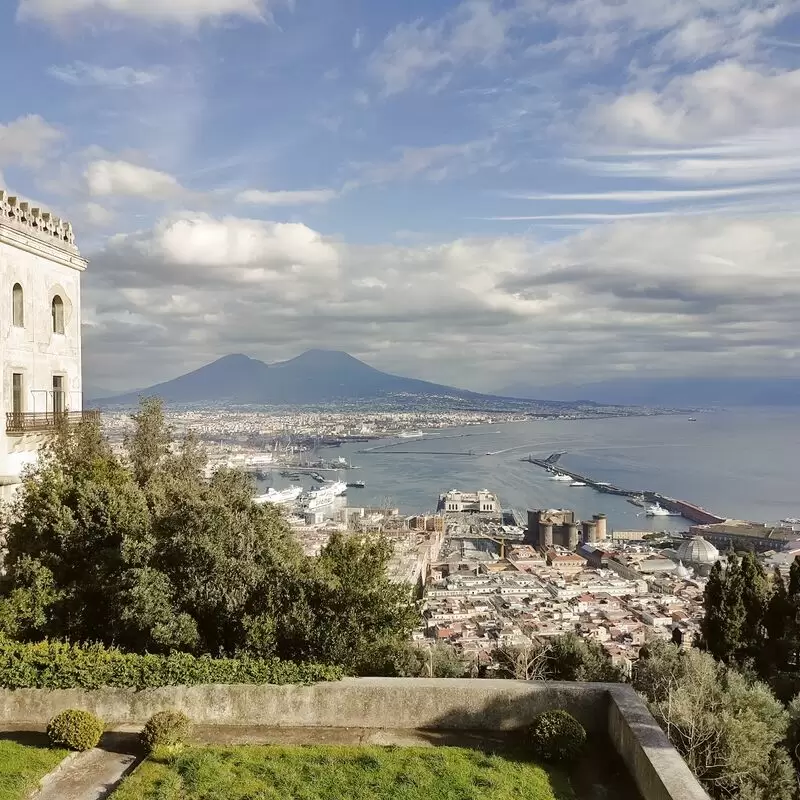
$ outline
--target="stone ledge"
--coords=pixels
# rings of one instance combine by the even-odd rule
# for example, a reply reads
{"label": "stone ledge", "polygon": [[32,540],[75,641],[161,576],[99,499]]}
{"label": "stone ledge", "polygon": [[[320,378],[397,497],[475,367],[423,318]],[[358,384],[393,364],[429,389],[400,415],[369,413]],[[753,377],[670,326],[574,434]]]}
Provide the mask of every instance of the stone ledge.
{"label": "stone ledge", "polygon": [[348,678],[341,681],[304,686],[238,685],[179,686],[140,691],[122,689],[80,690],[0,690],[0,725],[40,725],[65,708],[82,708],[97,714],[111,727],[143,724],[155,711],[179,709],[200,726],[259,726],[267,728],[422,729],[460,731],[506,731],[524,727],[541,711],[564,708],[583,723],[590,735],[606,735],[624,761],[644,800],[709,800],[707,796],[632,687],[620,684],[461,679]]}

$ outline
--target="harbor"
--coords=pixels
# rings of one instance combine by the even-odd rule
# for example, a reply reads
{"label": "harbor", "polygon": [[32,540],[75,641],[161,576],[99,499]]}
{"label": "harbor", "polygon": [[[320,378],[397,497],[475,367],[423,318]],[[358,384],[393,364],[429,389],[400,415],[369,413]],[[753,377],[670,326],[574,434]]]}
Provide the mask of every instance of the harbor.
{"label": "harbor", "polygon": [[727,518],[716,515],[693,503],[673,498],[657,492],[646,490],[632,490],[620,488],[609,483],[595,480],[588,476],[557,466],[561,456],[565,455],[564,450],[551,454],[547,459],[536,459],[531,455],[521,460],[539,467],[552,474],[564,475],[572,480],[572,486],[583,485],[591,488],[600,493],[628,498],[633,504],[644,507],[648,504],[652,507],[665,510],[668,514],[675,514],[697,524],[712,524],[725,522]]}

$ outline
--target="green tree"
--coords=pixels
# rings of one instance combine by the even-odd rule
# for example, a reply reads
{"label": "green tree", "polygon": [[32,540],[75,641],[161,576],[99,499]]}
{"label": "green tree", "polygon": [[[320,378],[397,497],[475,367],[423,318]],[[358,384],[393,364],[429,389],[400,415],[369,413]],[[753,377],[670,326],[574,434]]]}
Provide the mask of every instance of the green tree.
{"label": "green tree", "polygon": [[722,799],[746,797],[755,800],[792,800],[794,789],[787,770],[787,754],[782,744],[787,734],[788,714],[765,684],[748,680],[735,670],[715,661],[711,655],[697,650],[679,650],[671,644],[655,642],[650,645],[647,658],[638,663],[634,672],[634,685],[645,697],[656,719],[712,797]]}
{"label": "green tree", "polygon": [[134,652],[184,651],[220,655],[247,654],[339,663],[354,672],[395,674],[402,666],[402,647],[418,616],[408,588],[389,582],[385,573],[393,548],[382,538],[335,535],[318,560],[305,557],[277,506],[252,503],[253,486],[244,473],[222,469],[209,478],[205,474],[205,453],[191,435],[174,444],[159,402],[145,399],[134,417],[134,428],[127,437],[128,462],[115,456],[96,424],[61,430],[34,470],[27,475],[15,505],[9,529],[5,576],[0,581],[0,631],[19,639],[36,640],[45,636],[115,645]]}
{"label": "green tree", "polygon": [[134,425],[133,430],[125,435],[124,442],[136,481],[141,486],[146,485],[169,453],[172,440],[172,431],[167,425],[161,400],[154,397],[141,397],[138,412],[132,415]]}
{"label": "green tree", "polygon": [[622,677],[620,670],[615,667],[599,643],[570,633],[551,640],[547,660],[547,674],[552,680],[615,682],[620,681]]}
{"label": "green tree", "polygon": [[776,567],[772,581],[772,592],[767,602],[763,622],[766,633],[766,643],[762,654],[758,661],[760,672],[762,676],[766,677],[774,673],[787,669],[792,645],[790,641],[790,636],[793,625],[793,605],[790,599],[780,570]]}
{"label": "green tree", "polygon": [[748,551],[743,557],[741,564],[742,602],[744,610],[744,616],[741,631],[739,659],[748,658],[755,659],[763,650],[765,643],[765,618],[769,600],[770,589],[768,580],[763,568],[753,552]]}
{"label": "green tree", "polygon": [[376,664],[391,664],[398,650],[402,650],[411,631],[419,620],[418,610],[410,595],[410,586],[390,582],[385,570],[392,555],[392,546],[384,537],[370,535],[342,534],[337,532],[333,534],[312,571],[301,578],[298,593],[287,607],[287,613],[280,621],[279,653],[296,652],[315,656],[319,661],[341,665],[356,674],[374,674]]}
{"label": "green tree", "polygon": [[715,658],[720,659],[725,649],[724,640],[725,592],[723,571],[721,564],[718,560],[711,568],[704,591],[704,605],[705,613],[700,625],[701,636],[700,640],[702,648],[711,653]]}
{"label": "green tree", "polygon": [[42,453],[38,467],[26,475],[13,507],[7,538],[6,574],[1,591],[7,599],[20,598],[20,590],[43,601],[42,586],[48,584],[46,603],[37,609],[38,624],[23,622],[18,634],[25,638],[37,638],[44,634],[75,639],[113,641],[118,633],[117,600],[120,574],[130,556],[144,553],[150,545],[150,518],[145,497],[129,472],[113,454],[94,423],[85,422],[75,428],[60,432],[55,441]]}
{"label": "green tree", "polygon": [[701,623],[701,645],[717,659],[727,663],[734,661],[743,648],[746,613],[744,597],[744,578],[739,560],[735,553],[730,552],[724,573],[719,561],[712,567],[704,592],[705,615]]}

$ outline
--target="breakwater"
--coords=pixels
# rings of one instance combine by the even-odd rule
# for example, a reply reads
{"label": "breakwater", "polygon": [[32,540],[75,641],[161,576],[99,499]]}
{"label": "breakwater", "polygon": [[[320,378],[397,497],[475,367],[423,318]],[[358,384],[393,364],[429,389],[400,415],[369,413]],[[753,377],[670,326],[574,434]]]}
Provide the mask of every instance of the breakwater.
{"label": "breakwater", "polygon": [[632,498],[640,499],[649,504],[658,504],[670,512],[678,513],[686,519],[697,524],[710,524],[723,522],[729,518],[718,516],[695,504],[682,500],[669,497],[660,493],[646,490],[631,490],[618,487],[606,482],[596,480],[592,478],[556,465],[559,457],[562,453],[553,454],[546,459],[535,459],[531,455],[521,460],[527,462],[553,473],[557,472],[568,476],[574,480],[583,483],[601,493]]}

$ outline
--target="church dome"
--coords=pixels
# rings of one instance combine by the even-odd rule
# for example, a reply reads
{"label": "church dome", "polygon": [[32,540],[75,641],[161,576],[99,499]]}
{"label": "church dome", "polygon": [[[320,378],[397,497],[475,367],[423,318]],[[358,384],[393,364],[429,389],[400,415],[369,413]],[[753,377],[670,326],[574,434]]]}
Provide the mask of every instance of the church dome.
{"label": "church dome", "polygon": [[699,535],[683,542],[678,549],[677,554],[679,561],[691,564],[712,564],[719,559],[719,551],[709,542]]}

